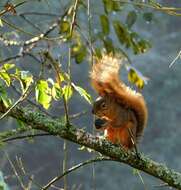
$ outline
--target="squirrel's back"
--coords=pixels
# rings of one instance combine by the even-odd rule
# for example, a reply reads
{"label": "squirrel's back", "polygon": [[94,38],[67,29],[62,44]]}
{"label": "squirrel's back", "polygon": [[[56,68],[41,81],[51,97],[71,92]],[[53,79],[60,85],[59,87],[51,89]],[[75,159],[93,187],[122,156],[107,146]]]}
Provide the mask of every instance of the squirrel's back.
{"label": "squirrel's back", "polygon": [[119,78],[119,71],[122,64],[121,60],[117,59],[110,55],[103,55],[101,59],[97,60],[97,61],[93,66],[91,73],[91,77],[92,85],[99,94],[99,95],[103,97],[106,95],[108,95],[114,98],[120,106],[124,107],[133,111],[135,114],[137,120],[136,139],[138,140],[139,138],[142,134],[147,122],[147,107],[144,99],[142,95],[139,93],[133,90],[124,84]]}

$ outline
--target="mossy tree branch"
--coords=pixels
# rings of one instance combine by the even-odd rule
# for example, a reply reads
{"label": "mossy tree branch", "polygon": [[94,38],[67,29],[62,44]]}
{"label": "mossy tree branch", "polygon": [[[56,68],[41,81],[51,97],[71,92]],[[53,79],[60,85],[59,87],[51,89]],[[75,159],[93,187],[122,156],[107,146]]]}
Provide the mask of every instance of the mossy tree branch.
{"label": "mossy tree branch", "polygon": [[[123,148],[113,145],[105,140],[94,136],[82,130],[77,127],[72,125],[68,127],[64,124],[57,120],[51,118],[39,112],[32,111],[32,110],[20,107],[16,107],[8,114],[14,118],[19,119],[26,123],[26,124],[31,125],[32,129],[43,130],[41,131],[47,132],[52,135],[54,135],[68,140],[78,144],[83,145],[94,150],[99,152],[104,155],[112,158],[116,161],[124,163],[130,166],[143,171],[155,177],[160,179],[170,186],[174,187],[181,190],[181,174],[173,170],[166,167],[165,165],[155,162],[141,154],[139,158],[134,152],[126,151]],[[6,109],[0,103],[0,112],[2,113],[6,112]],[[1,142],[4,136],[0,136],[0,140]]]}

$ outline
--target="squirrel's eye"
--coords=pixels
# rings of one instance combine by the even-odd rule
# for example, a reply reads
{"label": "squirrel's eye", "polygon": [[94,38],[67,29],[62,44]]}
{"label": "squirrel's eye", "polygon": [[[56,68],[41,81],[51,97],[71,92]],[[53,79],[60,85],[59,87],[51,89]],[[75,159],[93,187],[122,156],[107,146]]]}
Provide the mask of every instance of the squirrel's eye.
{"label": "squirrel's eye", "polygon": [[101,107],[104,108],[106,107],[106,103],[104,102],[102,102]]}

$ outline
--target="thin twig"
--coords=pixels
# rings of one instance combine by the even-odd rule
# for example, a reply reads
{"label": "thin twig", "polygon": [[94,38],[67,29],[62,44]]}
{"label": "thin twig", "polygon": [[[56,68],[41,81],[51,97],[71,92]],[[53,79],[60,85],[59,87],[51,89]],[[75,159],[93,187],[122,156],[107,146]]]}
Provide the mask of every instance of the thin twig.
{"label": "thin twig", "polygon": [[8,21],[3,18],[1,18],[2,22],[9,26],[9,27],[14,29],[19,32],[30,36],[37,37],[35,35],[22,29],[23,28],[18,27],[12,23]]}
{"label": "thin twig", "polygon": [[[29,2],[29,0],[25,0],[25,1],[19,3],[13,6],[13,8],[16,8],[28,2]],[[0,16],[4,15],[6,13],[10,11],[8,9],[4,9],[4,10],[0,12]]]}
{"label": "thin twig", "polygon": [[34,175],[33,177],[31,176],[30,175],[29,180],[33,182],[33,184],[34,184],[39,188],[37,189],[42,189],[42,187],[39,183],[34,180]]}
{"label": "thin twig", "polygon": [[14,165],[10,159],[8,154],[5,152],[5,156],[6,156],[8,161],[9,161],[11,168],[12,166],[13,171],[19,182],[22,188],[22,189],[26,190],[26,187],[25,187],[21,178],[18,174],[16,169]]}
{"label": "thin twig", "polygon": [[89,38],[88,36],[88,41],[90,45],[90,49],[91,59],[91,65],[93,65],[93,57],[94,51],[92,41],[92,33],[91,20],[92,16],[90,10],[90,0],[87,0],[87,8],[88,22],[88,32]]}
{"label": "thin twig", "polygon": [[0,120],[1,120],[9,114],[14,107],[15,107],[27,97],[28,88],[22,95],[10,108],[2,115],[1,114]]}
{"label": "thin twig", "polygon": [[181,49],[179,52],[172,62],[170,63],[169,67],[170,69],[177,60],[178,59],[180,58],[181,60]]}
{"label": "thin twig", "polygon": [[[63,149],[64,153],[63,164],[63,173],[67,170],[68,160],[68,147],[67,140],[64,140]],[[67,126],[68,126],[70,122],[69,118],[68,109],[68,105],[66,100],[63,94],[64,110],[65,108],[66,122]],[[68,69],[68,75],[71,76],[71,50],[69,47],[68,58],[68,66],[67,71]],[[68,186],[67,180],[67,176],[65,175],[63,179],[64,181],[64,190],[67,190]],[[71,79],[69,79],[69,86],[71,82]]]}
{"label": "thin twig", "polygon": [[146,8],[150,8],[158,11],[163,12],[170,15],[177,16],[181,16],[181,13],[180,13],[176,11],[181,11],[181,8],[169,7],[165,7],[160,4],[156,3],[157,4],[144,3],[132,1],[122,0],[112,0],[116,2],[117,2],[130,4],[138,6],[141,6]]}
{"label": "thin twig", "polygon": [[76,17],[78,5],[79,0],[75,0],[75,5],[74,3],[73,10],[72,19],[70,27],[70,37],[72,37],[72,35],[75,24],[76,20],[75,22],[76,18]]}
{"label": "thin twig", "polygon": [[9,130],[10,131],[1,132],[0,135],[0,142],[3,142],[3,140],[10,138],[13,136],[16,136],[26,132],[30,130],[30,128],[26,127],[21,127],[21,128]]}
{"label": "thin twig", "polygon": [[42,33],[41,29],[37,26],[38,25],[34,23],[27,18],[23,15],[21,15],[19,16],[34,28],[40,32]]}
{"label": "thin twig", "polygon": [[[63,150],[64,154],[63,163],[63,172],[64,174],[67,170],[68,160],[68,152],[67,141],[68,140],[64,139]],[[64,175],[63,179],[64,183],[64,190],[67,190],[68,189],[67,176],[68,175]]]}
{"label": "thin twig", "polygon": [[[67,13],[67,8],[66,10],[63,15],[62,15],[60,19],[57,20],[50,26],[48,28],[45,32],[38,35],[39,36],[34,36],[34,37],[28,40],[19,44],[20,46],[20,44],[24,47],[26,47],[26,49],[27,50],[22,50],[21,53],[19,53],[16,55],[6,58],[2,60],[0,60],[0,64],[5,63],[9,61],[24,57],[25,56],[34,48],[36,43],[37,43],[41,40],[43,39],[48,40],[53,40],[55,39],[50,39],[45,37],[49,35],[49,33],[50,33],[57,27],[59,26],[59,23],[61,19],[65,17]],[[34,46],[32,46],[29,48],[27,48],[27,46],[33,45],[31,44],[34,44]]]}
{"label": "thin twig", "polygon": [[[90,47],[90,54],[91,59],[90,61],[92,67],[93,65],[94,59],[94,55],[93,57],[95,51],[94,51],[93,47],[92,38],[92,33],[91,20],[92,16],[90,10],[91,12],[90,7],[90,0],[87,0],[87,9],[88,25],[88,38],[87,41]],[[93,190],[96,190],[96,176],[95,163],[93,163],[92,166],[92,184]],[[94,136],[95,134],[95,128],[93,124],[92,128],[92,132]],[[94,159],[96,155],[96,152],[94,152],[92,156],[93,158]],[[87,38],[84,34],[82,31],[82,33],[83,37],[86,38]],[[81,30],[80,26],[79,29]]]}
{"label": "thin twig", "polygon": [[39,133],[37,134],[32,134],[24,135],[13,137],[8,138],[0,140],[2,141],[0,142],[8,142],[16,140],[24,139],[29,138],[39,137],[46,136],[53,136],[51,134],[47,133]]}
{"label": "thin twig", "polygon": [[95,54],[96,56],[96,52],[93,46],[92,42],[90,42],[90,40],[84,33],[84,32],[81,27],[77,24],[76,25],[78,30],[84,39],[86,43],[87,46],[88,44],[88,49],[90,53],[90,55],[91,55]]}
{"label": "thin twig", "polygon": [[144,181],[142,176],[141,175],[140,171],[137,169],[136,170],[136,174],[137,172],[138,176],[140,179],[143,185],[145,190],[149,190],[148,189]]}
{"label": "thin twig", "polygon": [[129,136],[130,134],[131,141],[135,150],[136,154],[138,158],[140,157],[137,146],[135,136],[133,134],[132,130],[130,128],[126,128],[128,129]]}
{"label": "thin twig", "polygon": [[[156,188],[163,187],[168,187],[169,185],[165,183],[163,183],[158,185],[154,185],[152,186]],[[171,189],[171,188],[170,187],[170,189]]]}
{"label": "thin twig", "polygon": [[82,163],[80,163],[70,168],[61,175],[54,178],[47,184],[41,189],[43,190],[47,190],[50,186],[51,188],[51,185],[62,178],[66,175],[72,172],[73,171],[77,170],[78,168],[82,167],[91,163],[103,161],[116,161],[112,159],[107,157],[96,157],[98,158],[91,159],[86,161]]}
{"label": "thin twig", "polygon": [[57,14],[47,13],[43,12],[45,13],[41,12],[25,12],[23,13],[19,13],[18,16],[32,15],[45,16],[55,17],[59,17],[61,16]]}
{"label": "thin twig", "polygon": [[0,60],[0,64],[8,62],[12,60],[19,59],[17,58],[23,57],[23,54],[19,54],[18,52],[18,54],[4,59],[2,60]]}
{"label": "thin twig", "polygon": [[[60,64],[53,58],[49,52],[44,52],[45,59],[46,58],[49,60],[51,64],[53,69],[54,69],[56,77],[57,82],[59,85],[60,86],[61,86],[61,82],[60,73],[61,73]],[[68,109],[67,103],[65,99],[65,97],[63,94],[63,101],[65,113],[66,121],[66,125],[69,126],[70,124],[69,118]]]}
{"label": "thin twig", "polygon": [[34,179],[34,175],[31,175],[27,186],[27,190],[31,190],[32,188],[33,181]]}
{"label": "thin twig", "polygon": [[17,164],[22,172],[24,176],[26,173],[25,168],[24,168],[21,157],[16,156],[16,160]]}
{"label": "thin twig", "polygon": [[88,109],[87,111],[84,111],[70,115],[69,118],[71,119],[75,119],[88,113]]}

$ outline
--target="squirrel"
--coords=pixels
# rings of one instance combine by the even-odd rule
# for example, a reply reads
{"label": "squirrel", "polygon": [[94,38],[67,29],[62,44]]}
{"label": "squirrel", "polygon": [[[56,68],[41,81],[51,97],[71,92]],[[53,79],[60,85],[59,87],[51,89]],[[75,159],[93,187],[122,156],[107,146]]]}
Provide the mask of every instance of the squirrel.
{"label": "squirrel", "polygon": [[143,96],[139,93],[133,90],[129,87],[124,84],[119,78],[119,70],[122,65],[122,61],[116,58],[111,55],[107,55],[103,54],[101,58],[97,59],[96,63],[93,64],[92,69],[90,75],[92,85],[94,89],[98,92],[99,96],[96,100],[93,105],[92,113],[96,116],[95,123],[96,129],[103,130],[105,135],[106,139],[114,144],[122,145],[125,149],[131,149],[138,143],[140,138],[143,134],[144,129],[146,126],[148,113],[146,104]]}

